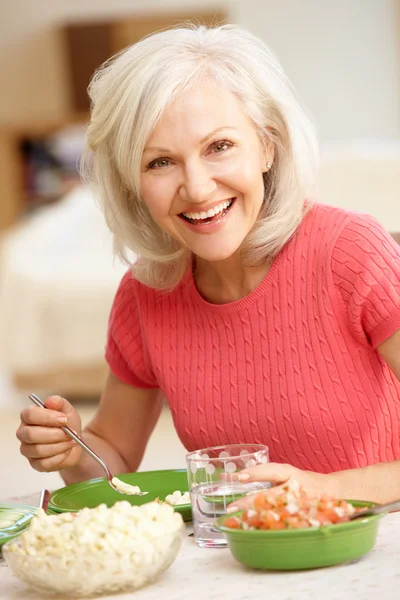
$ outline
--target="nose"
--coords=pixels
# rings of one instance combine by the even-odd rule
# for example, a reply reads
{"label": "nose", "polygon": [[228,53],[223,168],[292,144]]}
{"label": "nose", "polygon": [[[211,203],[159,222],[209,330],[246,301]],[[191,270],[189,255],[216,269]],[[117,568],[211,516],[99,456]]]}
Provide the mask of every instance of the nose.
{"label": "nose", "polygon": [[198,163],[186,168],[184,172],[184,176],[179,191],[180,198],[186,202],[201,203],[207,201],[213,194],[217,186],[215,182],[208,172],[204,165]]}

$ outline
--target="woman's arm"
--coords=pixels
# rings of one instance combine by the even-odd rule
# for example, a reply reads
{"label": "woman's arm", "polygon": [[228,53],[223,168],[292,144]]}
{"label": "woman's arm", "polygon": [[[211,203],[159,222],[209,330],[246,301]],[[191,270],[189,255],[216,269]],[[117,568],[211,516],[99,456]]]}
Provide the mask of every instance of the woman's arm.
{"label": "woman's arm", "polygon": [[[380,503],[389,502],[395,500],[400,499],[400,460],[391,462],[375,464],[364,468],[352,469],[336,472],[332,474],[332,481],[334,486],[337,490],[337,495],[343,498],[350,498],[364,500],[373,500]],[[378,346],[379,353],[400,382],[400,330],[399,330]],[[398,400],[400,403],[400,396]]]}
{"label": "woman's arm", "polygon": [[[85,441],[105,462],[113,474],[136,471],[139,466],[149,438],[159,417],[162,406],[162,398],[159,389],[146,389],[134,387],[123,382],[110,372],[100,402],[99,408],[95,416],[84,430],[82,436]],[[64,469],[60,472],[66,484],[73,483],[104,475],[103,469],[84,451],[77,465]]]}
{"label": "woman's arm", "polygon": [[[377,347],[379,353],[400,382],[400,330],[399,330],[391,336]],[[400,403],[400,397],[399,400]]]}
{"label": "woman's arm", "polygon": [[[283,486],[291,480],[296,480],[311,495],[325,493],[336,498],[373,501],[382,504],[391,502],[400,499],[400,460],[390,462],[380,463],[366,467],[334,472],[329,474],[324,474],[301,470],[287,464],[271,463],[242,471],[237,477],[243,482],[260,481],[267,481],[277,486]],[[251,505],[252,499],[250,495],[230,505],[228,512],[242,509]]]}

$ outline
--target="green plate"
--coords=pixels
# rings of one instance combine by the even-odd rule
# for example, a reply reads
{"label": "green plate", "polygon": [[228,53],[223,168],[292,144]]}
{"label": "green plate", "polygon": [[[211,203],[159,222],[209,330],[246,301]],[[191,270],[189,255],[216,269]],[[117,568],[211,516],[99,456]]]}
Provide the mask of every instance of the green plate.
{"label": "green plate", "polygon": [[[216,520],[216,527],[223,533],[227,540],[229,549],[236,560],[240,563],[251,568],[269,570],[293,570],[317,568],[329,566],[357,559],[371,550],[375,546],[379,521],[383,515],[374,515],[343,523],[317,528],[274,530],[237,530],[228,528],[223,525],[228,515],[223,515]],[[355,507],[370,507],[375,505],[369,502],[350,501]],[[240,516],[242,511],[229,515],[230,516]]]}
{"label": "green plate", "polygon": [[[165,500],[166,496],[177,490],[183,492],[188,491],[187,473],[185,469],[178,470],[164,470],[133,473],[118,475],[119,479],[129,484],[139,486],[141,490],[149,492],[146,496],[122,495],[112,489],[105,478],[98,478],[60,488],[52,493],[49,502],[49,508],[57,512],[75,512],[86,507],[92,508],[104,503],[110,507],[118,501],[125,500],[134,505],[141,505],[156,499]],[[174,506],[174,510],[180,513],[185,521],[191,521],[191,504]]]}
{"label": "green plate", "polygon": [[8,541],[22,533],[28,526],[32,517],[36,515],[37,507],[23,504],[0,504],[0,548]]}

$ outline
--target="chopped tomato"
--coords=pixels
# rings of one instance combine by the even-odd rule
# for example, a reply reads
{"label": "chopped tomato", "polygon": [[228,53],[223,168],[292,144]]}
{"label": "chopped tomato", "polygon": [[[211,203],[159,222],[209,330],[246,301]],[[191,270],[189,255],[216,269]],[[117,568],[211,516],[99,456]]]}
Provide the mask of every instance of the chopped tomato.
{"label": "chopped tomato", "polygon": [[234,529],[239,529],[241,528],[241,524],[238,518],[234,517],[231,517],[227,519],[224,524],[225,526]]}
{"label": "chopped tomato", "polygon": [[248,515],[248,511],[246,511],[246,515],[242,515],[242,521],[247,523],[248,526],[252,528],[258,528],[261,526],[262,522],[258,513],[254,515]]}
{"label": "chopped tomato", "polygon": [[265,529],[276,530],[286,529],[287,527],[287,526],[284,521],[274,521],[270,523],[268,527],[266,525]]}
{"label": "chopped tomato", "polygon": [[263,494],[257,494],[254,499],[254,509],[257,510],[261,510],[265,508],[267,508],[267,500],[265,495]]}
{"label": "chopped tomato", "polygon": [[233,529],[259,530],[272,530],[295,529],[325,526],[348,521],[350,515],[357,511],[353,506],[345,501],[330,497],[326,493],[316,497],[309,496],[296,482],[292,482],[283,488],[282,492],[278,494],[272,490],[255,494],[251,507],[238,516],[227,518],[224,525]]}

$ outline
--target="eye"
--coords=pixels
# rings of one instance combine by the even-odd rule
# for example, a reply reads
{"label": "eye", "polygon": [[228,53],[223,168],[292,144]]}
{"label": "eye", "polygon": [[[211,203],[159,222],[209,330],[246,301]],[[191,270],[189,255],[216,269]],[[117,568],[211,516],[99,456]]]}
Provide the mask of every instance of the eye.
{"label": "eye", "polygon": [[218,141],[213,144],[212,145],[212,152],[215,153],[222,153],[229,149],[229,148],[233,146],[234,145],[230,142],[226,140],[220,140],[222,141]]}
{"label": "eye", "polygon": [[147,165],[147,169],[161,169],[166,167],[170,165],[172,163],[166,158],[161,157],[163,158],[158,158],[152,161]]}

